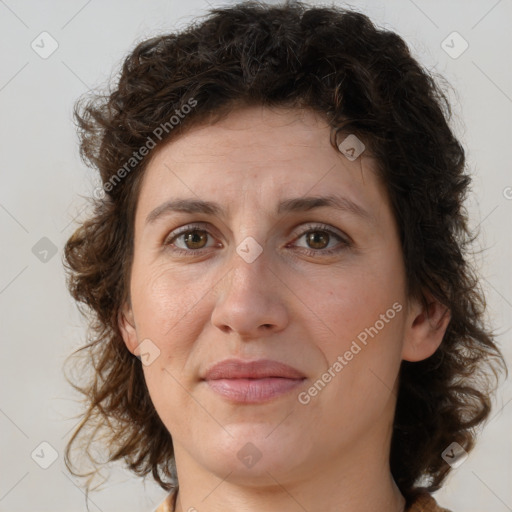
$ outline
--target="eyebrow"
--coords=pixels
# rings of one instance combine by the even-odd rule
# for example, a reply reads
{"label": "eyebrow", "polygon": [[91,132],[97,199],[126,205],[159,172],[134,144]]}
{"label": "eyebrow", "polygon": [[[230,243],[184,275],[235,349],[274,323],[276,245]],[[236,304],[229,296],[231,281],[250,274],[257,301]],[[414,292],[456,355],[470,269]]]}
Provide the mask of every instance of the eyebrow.
{"label": "eyebrow", "polygon": [[[375,224],[375,218],[366,210],[358,204],[348,198],[334,195],[326,196],[315,196],[286,199],[279,203],[276,212],[278,214],[310,211],[317,208],[324,207],[330,207],[342,211],[350,213],[361,218],[369,223]],[[175,199],[167,201],[150,212],[146,218],[145,224],[153,224],[156,220],[173,212],[200,213],[218,216],[225,216],[225,211],[218,203],[190,198],[192,199]]]}

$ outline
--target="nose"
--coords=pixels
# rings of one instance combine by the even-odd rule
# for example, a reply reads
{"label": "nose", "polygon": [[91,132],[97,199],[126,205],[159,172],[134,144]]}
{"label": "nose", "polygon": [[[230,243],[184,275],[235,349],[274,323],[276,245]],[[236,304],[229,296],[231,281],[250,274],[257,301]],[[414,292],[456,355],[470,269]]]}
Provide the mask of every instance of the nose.
{"label": "nose", "polygon": [[259,338],[271,335],[285,329],[289,322],[288,311],[284,299],[283,291],[288,289],[277,276],[277,271],[270,266],[271,264],[264,251],[252,262],[246,261],[234,250],[230,261],[231,269],[225,277],[217,286],[217,300],[212,315],[212,324],[227,334],[235,333],[245,340]]}

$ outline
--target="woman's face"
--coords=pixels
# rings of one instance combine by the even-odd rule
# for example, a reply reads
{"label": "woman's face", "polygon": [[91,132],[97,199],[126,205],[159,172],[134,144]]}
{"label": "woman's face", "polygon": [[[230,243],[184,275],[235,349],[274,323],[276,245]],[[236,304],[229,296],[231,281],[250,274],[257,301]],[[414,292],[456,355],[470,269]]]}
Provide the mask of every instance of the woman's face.
{"label": "woman's face", "polygon": [[[329,144],[330,129],[325,121],[311,111],[251,107],[237,110],[216,125],[197,127],[159,149],[147,167],[136,209],[130,305],[126,306],[120,327],[129,350],[142,357],[143,370],[153,405],[172,436],[178,466],[193,465],[220,476],[255,483],[271,474],[281,482],[345,461],[364,461],[378,453],[387,462],[399,365],[408,349],[413,360],[428,356],[413,346],[415,309],[407,303],[404,267],[398,231],[384,188],[375,176],[375,161],[347,142],[344,155]],[[194,208],[173,209],[175,201],[192,201]],[[307,198],[332,198],[316,208]],[[234,360],[212,371],[212,366],[227,360]],[[258,361],[258,366],[239,364]],[[288,365],[292,370],[267,361]]]}

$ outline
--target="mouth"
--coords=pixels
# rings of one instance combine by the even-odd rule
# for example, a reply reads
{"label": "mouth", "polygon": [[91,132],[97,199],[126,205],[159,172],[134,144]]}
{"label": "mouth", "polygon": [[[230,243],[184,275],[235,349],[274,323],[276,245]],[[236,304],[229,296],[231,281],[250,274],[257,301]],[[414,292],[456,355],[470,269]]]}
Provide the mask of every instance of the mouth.
{"label": "mouth", "polygon": [[300,371],[286,364],[270,360],[245,361],[234,359],[229,359],[213,365],[206,372],[203,379],[213,391],[229,401],[242,404],[259,403],[271,400],[286,394],[302,384],[306,377]]}

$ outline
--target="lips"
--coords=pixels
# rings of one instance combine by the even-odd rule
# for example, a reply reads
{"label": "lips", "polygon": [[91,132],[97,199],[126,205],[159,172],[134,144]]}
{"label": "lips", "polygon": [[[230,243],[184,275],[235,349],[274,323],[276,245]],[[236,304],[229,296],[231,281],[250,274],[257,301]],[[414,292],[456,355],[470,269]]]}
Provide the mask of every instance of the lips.
{"label": "lips", "polygon": [[256,403],[270,400],[287,393],[301,384],[305,377],[300,371],[286,364],[271,360],[244,361],[236,359],[228,359],[214,365],[208,369],[204,375],[203,379],[213,391],[232,402],[243,403]]}
{"label": "lips", "polygon": [[230,379],[259,379],[271,377],[293,379],[301,379],[306,377],[296,369],[286,364],[271,360],[244,361],[236,359],[228,359],[214,365],[206,371],[204,379],[207,380]]}

